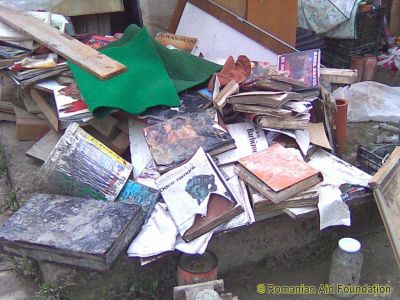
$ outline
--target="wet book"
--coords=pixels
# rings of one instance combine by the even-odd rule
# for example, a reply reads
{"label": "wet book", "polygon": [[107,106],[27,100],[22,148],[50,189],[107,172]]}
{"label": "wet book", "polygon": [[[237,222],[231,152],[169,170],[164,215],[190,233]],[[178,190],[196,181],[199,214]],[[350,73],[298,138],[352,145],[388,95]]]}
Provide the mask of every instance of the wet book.
{"label": "wet book", "polygon": [[250,155],[239,160],[239,164],[236,166],[235,171],[246,183],[254,189],[263,194],[266,198],[274,203],[279,203],[317,184],[322,181],[322,174],[304,161],[299,151],[292,148],[285,148],[279,144],[276,144],[263,151]]}
{"label": "wet book", "polygon": [[211,108],[206,110],[188,115],[182,116],[177,116],[171,119],[146,128],[144,128],[144,135],[152,156],[160,172],[164,172],[175,167],[195,154],[199,147],[202,147],[204,150],[212,155],[216,155],[222,153],[231,149],[236,148],[235,141],[227,131],[220,126],[216,120],[216,113],[215,109]]}
{"label": "wet book", "polygon": [[225,180],[210,156],[206,154],[201,147],[189,161],[156,179],[156,183],[170,212],[179,232],[185,241],[189,242],[229,221],[229,220],[243,212],[243,208],[236,200]]}
{"label": "wet book", "polygon": [[[283,105],[294,97],[292,94],[279,92],[263,91],[265,92],[259,91],[255,92],[245,92],[230,96],[227,100],[229,104],[264,105],[274,107],[279,107]],[[298,95],[299,99],[302,96]]]}
{"label": "wet book", "polygon": [[86,199],[56,195],[39,194],[34,196],[7,220],[0,229],[0,244],[1,250],[12,255],[27,256],[37,260],[70,265],[97,271],[104,271],[108,269],[118,256],[129,244],[141,229],[143,222],[140,206],[126,203],[103,202],[92,199]]}
{"label": "wet book", "polygon": [[106,201],[114,201],[117,197],[127,181],[132,170],[132,165],[84,130],[80,128],[77,123],[72,123],[53,149],[40,170],[39,176],[41,185],[42,183],[50,193],[96,199]]}
{"label": "wet book", "polygon": [[304,113],[302,114],[293,115],[289,118],[283,118],[276,115],[271,115],[273,114],[267,115],[268,114],[253,116],[253,122],[263,128],[291,129],[296,130],[304,130],[308,127],[311,117],[310,113]]}
{"label": "wet book", "polygon": [[122,202],[134,204],[139,205],[142,209],[143,216],[144,218],[144,222],[147,222],[157,202],[160,200],[161,196],[160,191],[136,182],[129,179],[121,191],[117,199],[117,202]]}
{"label": "wet book", "polygon": [[289,78],[296,81],[302,82],[306,88],[314,88],[318,87],[319,83],[320,69],[320,58],[321,54],[319,49],[313,49],[315,50],[310,50],[291,53],[280,55],[278,57],[278,67],[279,71],[286,71]]}
{"label": "wet book", "polygon": [[266,198],[267,197],[251,188],[250,189],[250,197],[254,210],[257,215],[266,213],[271,212],[279,211],[285,208],[289,207],[301,207],[314,206],[318,204],[319,198],[318,190],[315,186],[278,203],[275,203]]}

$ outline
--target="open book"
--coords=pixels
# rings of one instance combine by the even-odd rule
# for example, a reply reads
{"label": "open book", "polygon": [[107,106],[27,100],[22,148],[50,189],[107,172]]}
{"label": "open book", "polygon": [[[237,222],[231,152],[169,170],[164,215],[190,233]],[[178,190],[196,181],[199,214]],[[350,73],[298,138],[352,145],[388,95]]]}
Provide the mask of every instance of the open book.
{"label": "open book", "polygon": [[164,174],[155,181],[170,212],[178,228],[179,232],[185,241],[189,242],[219,226],[225,223],[242,212],[243,208],[239,205],[236,200],[218,169],[210,156],[206,154],[202,148],[199,148],[193,157],[183,165],[172,170]]}

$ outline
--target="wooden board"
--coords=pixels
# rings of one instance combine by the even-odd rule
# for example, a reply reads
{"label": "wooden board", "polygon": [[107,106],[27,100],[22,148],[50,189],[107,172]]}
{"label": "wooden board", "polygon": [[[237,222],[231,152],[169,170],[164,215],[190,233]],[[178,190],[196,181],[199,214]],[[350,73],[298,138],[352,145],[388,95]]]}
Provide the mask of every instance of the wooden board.
{"label": "wooden board", "polygon": [[389,29],[392,36],[399,36],[400,34],[400,17],[399,19],[400,13],[400,0],[393,0],[391,10],[390,24],[390,28]]}
{"label": "wooden board", "polygon": [[247,6],[247,0],[214,0],[214,2],[222,6],[230,11],[235,14],[243,18],[246,18]]}
{"label": "wooden board", "polygon": [[[229,55],[237,56],[237,52],[250,56],[253,60],[268,61],[273,61],[277,58],[275,54],[281,54],[295,52],[295,48],[276,37],[272,34],[252,24],[248,21],[239,17],[223,7],[212,1],[194,0],[179,0],[176,7],[174,14],[168,29],[169,31],[180,35],[193,36],[199,38],[199,49],[204,52],[201,48],[202,44],[220,51],[230,51]],[[185,25],[189,25],[194,30],[187,29]],[[235,43],[230,48],[230,43]],[[194,5],[198,10],[193,9]],[[236,38],[231,38],[233,34]],[[258,48],[264,48],[263,50]]]}
{"label": "wooden board", "polygon": [[54,129],[50,129],[48,133],[37,142],[26,152],[26,156],[39,162],[43,164],[57,143],[61,136],[61,134],[58,134]]}
{"label": "wooden board", "polygon": [[327,83],[346,84],[351,84],[355,82],[357,78],[357,70],[346,69],[324,68],[320,68],[320,81],[323,82]]}
{"label": "wooden board", "polygon": [[20,92],[20,99],[21,97],[27,111],[33,114],[37,114],[42,113],[41,109],[37,106],[36,102],[31,98],[29,91],[27,93],[26,89],[21,89]]}
{"label": "wooden board", "polygon": [[87,0],[83,1],[79,0],[65,0],[50,9],[51,12],[61,14],[67,16],[73,16],[95,14],[99,14],[124,11],[123,0]]}
{"label": "wooden board", "polygon": [[32,98],[37,105],[46,117],[54,129],[58,132],[60,131],[60,124],[57,113],[54,110],[51,106],[46,100],[41,93],[34,89],[30,89],[30,94]]}
{"label": "wooden board", "polygon": [[15,114],[14,114],[3,112],[0,111],[0,121],[16,122],[16,118]]}
{"label": "wooden board", "polygon": [[94,49],[65,34],[45,23],[23,12],[19,12],[1,5],[0,6],[0,20],[14,28],[24,33],[66,59],[71,61],[101,79],[107,79],[126,70],[126,67],[118,62],[100,53]]}
{"label": "wooden board", "polygon": [[18,107],[15,107],[16,123],[16,136],[17,140],[38,140],[46,134],[50,128],[50,127],[47,121],[40,119],[26,111]]}
{"label": "wooden board", "polygon": [[109,115],[99,119],[94,118],[87,123],[90,125],[99,132],[106,137],[110,137],[115,131],[118,126],[119,121],[113,117]]}
{"label": "wooden board", "polygon": [[248,1],[247,16],[247,20],[253,24],[270,33],[294,47],[296,42],[297,15],[298,7],[297,0],[252,0]]}
{"label": "wooden board", "polygon": [[11,102],[1,101],[0,102],[0,112],[8,113],[13,114],[15,114],[14,110],[14,106]]}
{"label": "wooden board", "polygon": [[393,152],[385,163],[378,171],[371,180],[370,185],[373,189],[374,196],[384,223],[388,236],[395,254],[396,259],[400,268],[400,197],[399,199],[400,191],[400,145]]}

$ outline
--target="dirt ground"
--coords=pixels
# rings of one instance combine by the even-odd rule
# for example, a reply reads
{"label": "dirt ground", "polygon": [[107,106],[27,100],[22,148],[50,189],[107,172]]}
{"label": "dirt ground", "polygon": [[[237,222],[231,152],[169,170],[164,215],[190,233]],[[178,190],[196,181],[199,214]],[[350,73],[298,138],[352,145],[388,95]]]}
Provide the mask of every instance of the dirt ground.
{"label": "dirt ground", "polygon": [[[334,299],[329,295],[297,295],[293,296],[289,295],[257,294],[257,284],[273,284],[278,286],[297,285],[301,284],[319,287],[319,285],[328,283],[329,273],[331,261],[331,251],[325,251],[319,256],[313,259],[291,267],[281,267],[267,270],[262,267],[250,270],[245,270],[239,274],[232,274],[224,279],[226,288],[228,290],[239,296],[239,299],[269,299],[273,300],[288,299],[298,300],[305,299],[315,300],[320,299]],[[366,284],[371,285],[375,284],[388,285],[392,287],[392,295],[359,295],[354,299],[359,300],[400,299],[400,276],[399,271],[383,225],[373,232],[368,234],[361,238],[363,258],[364,258],[360,284]]]}

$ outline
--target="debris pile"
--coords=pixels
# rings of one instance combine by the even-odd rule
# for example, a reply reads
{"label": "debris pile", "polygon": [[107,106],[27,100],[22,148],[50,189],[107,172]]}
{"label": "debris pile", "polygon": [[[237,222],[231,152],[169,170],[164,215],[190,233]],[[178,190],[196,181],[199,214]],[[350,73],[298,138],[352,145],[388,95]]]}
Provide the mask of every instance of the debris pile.
{"label": "debris pile", "polygon": [[17,84],[23,105],[0,101],[0,120],[16,123],[17,140],[38,140],[25,155],[43,164],[37,178],[47,194],[34,196],[0,228],[0,243],[4,251],[16,254],[23,253],[34,258],[99,270],[106,270],[124,248],[130,257],[139,257],[145,263],[166,252],[177,250],[191,254],[204,253],[213,234],[237,228],[284,213],[294,218],[319,210],[322,228],[335,225],[350,225],[350,212],[346,202],[352,199],[355,192],[366,193],[370,176],[335,156],[337,146],[333,116],[337,107],[330,94],[319,82],[349,83],[357,77],[352,70],[321,69],[319,49],[278,55],[275,61],[254,61],[244,55],[237,57],[222,57],[223,63],[217,64],[195,54],[197,39],[164,33],[152,38],[146,30],[131,24],[122,36],[104,37],[97,35],[76,39],[25,13],[0,7],[0,21],[22,31],[40,45],[40,52],[9,42],[2,43],[0,50],[2,74]]}

